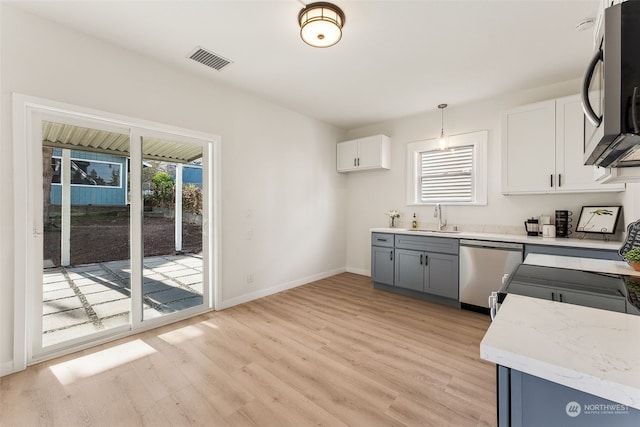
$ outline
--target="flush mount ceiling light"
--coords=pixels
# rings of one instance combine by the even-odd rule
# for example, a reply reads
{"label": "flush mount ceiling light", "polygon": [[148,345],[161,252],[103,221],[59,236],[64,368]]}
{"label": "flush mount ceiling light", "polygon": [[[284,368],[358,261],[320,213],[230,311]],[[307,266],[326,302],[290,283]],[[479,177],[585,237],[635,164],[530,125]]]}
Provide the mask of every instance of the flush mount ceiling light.
{"label": "flush mount ceiling light", "polygon": [[449,105],[445,104],[439,104],[438,107],[441,111],[441,132],[440,136],[438,140],[438,143],[440,150],[444,150],[449,147],[448,146],[448,140],[445,135],[444,130],[444,109]]}
{"label": "flush mount ceiling light", "polygon": [[327,2],[316,2],[306,6],[299,12],[298,19],[301,28],[300,33],[302,40],[310,46],[323,48],[332,46],[339,42],[342,36],[342,28],[345,22],[345,16],[343,12],[339,7]]}

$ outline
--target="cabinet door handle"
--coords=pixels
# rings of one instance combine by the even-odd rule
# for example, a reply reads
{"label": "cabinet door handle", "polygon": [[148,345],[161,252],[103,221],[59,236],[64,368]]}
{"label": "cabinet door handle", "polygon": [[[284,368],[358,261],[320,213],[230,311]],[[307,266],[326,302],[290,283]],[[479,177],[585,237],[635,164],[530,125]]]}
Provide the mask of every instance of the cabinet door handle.
{"label": "cabinet door handle", "polygon": [[425,255],[425,266],[428,265],[428,257],[429,256]]}
{"label": "cabinet door handle", "polygon": [[423,256],[421,253],[420,258],[420,265],[424,264],[423,263]]}
{"label": "cabinet door handle", "polygon": [[561,181],[561,174],[558,174],[558,187],[561,187],[562,186]]}
{"label": "cabinet door handle", "polygon": [[390,261],[393,261],[393,251],[390,251]]}
{"label": "cabinet door handle", "polygon": [[551,174],[550,177],[550,187],[553,187],[553,174]]}
{"label": "cabinet door handle", "polygon": [[551,292],[551,297],[552,301],[555,301],[555,293],[553,292]]}
{"label": "cabinet door handle", "polygon": [[360,164],[360,160],[361,159],[357,158],[357,166],[361,165]]}
{"label": "cabinet door handle", "polygon": [[563,302],[563,297],[561,293],[559,293],[559,301],[562,302]]}
{"label": "cabinet door handle", "polygon": [[354,158],[354,162],[352,163],[354,163],[354,167],[357,166],[356,162],[356,158]]}
{"label": "cabinet door handle", "polygon": [[386,239],[381,238],[377,238],[376,240],[382,242],[387,242],[388,239],[384,238]]}

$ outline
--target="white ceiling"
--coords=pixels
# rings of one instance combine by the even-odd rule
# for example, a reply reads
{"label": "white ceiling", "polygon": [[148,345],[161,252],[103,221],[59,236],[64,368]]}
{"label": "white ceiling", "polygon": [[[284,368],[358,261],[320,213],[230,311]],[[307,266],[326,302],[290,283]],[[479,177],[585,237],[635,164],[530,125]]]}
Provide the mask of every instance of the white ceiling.
{"label": "white ceiling", "polygon": [[[385,120],[436,110],[439,103],[448,103],[450,108],[501,93],[580,78],[593,50],[592,30],[579,32],[574,29],[579,20],[595,16],[599,0],[526,0],[368,1],[334,0],[345,11],[346,21],[341,42],[328,49],[311,48],[300,39],[297,15],[303,4],[297,0],[171,1],[21,1],[12,4],[25,10],[219,83],[229,84],[291,109],[346,129],[350,129]],[[186,58],[198,45],[234,62],[220,72]]]}

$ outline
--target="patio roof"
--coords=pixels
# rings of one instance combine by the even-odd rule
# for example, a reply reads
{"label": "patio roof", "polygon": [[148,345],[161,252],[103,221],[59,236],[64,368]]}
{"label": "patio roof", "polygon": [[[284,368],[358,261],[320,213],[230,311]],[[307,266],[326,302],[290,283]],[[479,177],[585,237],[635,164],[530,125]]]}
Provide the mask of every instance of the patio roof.
{"label": "patio roof", "polygon": [[[106,131],[87,128],[71,125],[44,121],[43,126],[43,145],[55,148],[73,149],[129,157],[130,140],[129,135]],[[173,141],[145,137],[142,149],[144,159],[167,161],[182,163],[189,163],[202,157],[202,147]]]}

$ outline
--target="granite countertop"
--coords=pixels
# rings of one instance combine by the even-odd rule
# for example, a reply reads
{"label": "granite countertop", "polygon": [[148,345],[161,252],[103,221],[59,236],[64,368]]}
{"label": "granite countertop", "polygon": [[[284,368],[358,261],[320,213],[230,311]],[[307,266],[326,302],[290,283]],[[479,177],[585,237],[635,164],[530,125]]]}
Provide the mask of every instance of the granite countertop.
{"label": "granite countertop", "polygon": [[640,316],[527,297],[514,294],[508,294],[480,344],[480,354],[482,359],[538,377],[635,408],[640,410]]}
{"label": "granite countertop", "polygon": [[513,234],[488,233],[463,231],[455,232],[447,231],[443,232],[435,231],[420,231],[404,228],[371,228],[371,232],[400,234],[441,237],[461,239],[486,240],[493,241],[509,242],[530,244],[556,246],[613,250],[617,250],[621,247],[623,242],[619,241],[608,241],[587,239],[567,238],[550,238]]}

